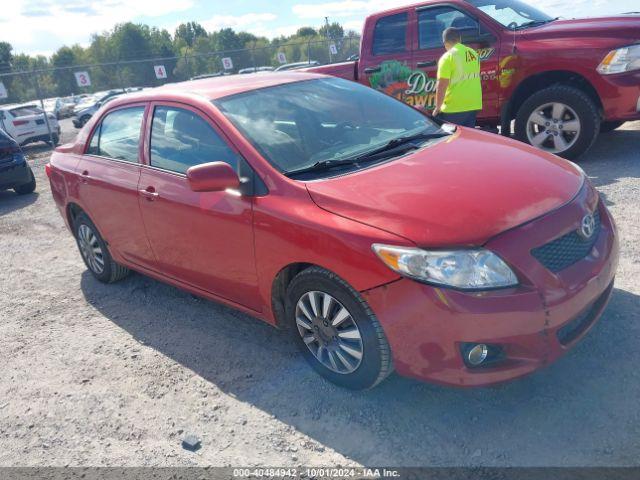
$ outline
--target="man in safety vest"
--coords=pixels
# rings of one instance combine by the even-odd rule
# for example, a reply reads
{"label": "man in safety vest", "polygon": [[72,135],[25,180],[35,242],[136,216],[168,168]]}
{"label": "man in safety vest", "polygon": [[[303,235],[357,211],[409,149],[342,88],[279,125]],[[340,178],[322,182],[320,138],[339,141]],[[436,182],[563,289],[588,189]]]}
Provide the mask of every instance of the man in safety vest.
{"label": "man in safety vest", "polygon": [[440,59],[438,63],[437,80],[436,103],[433,115],[443,121],[469,127],[475,127],[477,114],[482,108],[482,94],[480,74],[480,63],[478,53],[474,50],[465,46],[461,42],[461,33],[454,28],[448,28],[443,33],[443,41],[447,51]]}

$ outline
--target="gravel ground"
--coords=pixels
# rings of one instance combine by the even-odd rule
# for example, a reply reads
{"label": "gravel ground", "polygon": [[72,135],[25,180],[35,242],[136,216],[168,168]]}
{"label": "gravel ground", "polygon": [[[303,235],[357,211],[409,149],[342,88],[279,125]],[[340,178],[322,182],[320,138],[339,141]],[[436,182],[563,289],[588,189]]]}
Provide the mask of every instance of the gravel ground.
{"label": "gravel ground", "polygon": [[[464,466],[604,466],[637,465],[640,452],[640,381],[638,337],[640,333],[640,224],[640,126],[638,122],[602,137],[581,164],[606,198],[620,229],[622,253],[615,293],[603,319],[575,349],[551,367],[519,381],[488,389],[460,390],[424,384],[394,376],[372,391],[353,393],[331,386],[311,371],[283,334],[249,317],[137,274],[115,285],[100,285],[85,269],[71,237],[54,206],[42,166],[48,155],[39,147],[29,149],[39,183],[38,194],[19,198],[11,192],[0,192],[0,339],[0,466],[52,466],[309,465]],[[202,448],[194,453],[181,449],[181,440],[190,432],[202,438]],[[62,121],[66,136],[74,134],[68,121]]]}

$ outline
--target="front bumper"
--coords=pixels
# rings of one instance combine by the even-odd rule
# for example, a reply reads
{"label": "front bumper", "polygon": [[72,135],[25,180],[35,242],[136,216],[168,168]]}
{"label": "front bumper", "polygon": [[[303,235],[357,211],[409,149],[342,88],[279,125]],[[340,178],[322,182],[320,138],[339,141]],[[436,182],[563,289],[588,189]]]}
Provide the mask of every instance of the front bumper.
{"label": "front bumper", "polygon": [[603,114],[606,121],[631,121],[640,119],[640,71],[611,75],[601,75],[597,86],[603,105]]}
{"label": "front bumper", "polygon": [[[471,293],[436,287],[405,279],[362,293],[382,324],[391,347],[395,366],[399,374],[437,383],[459,386],[483,386],[514,379],[530,373],[555,361],[580,340],[596,322],[604,310],[611,294],[618,258],[618,246],[614,224],[609,214],[593,189],[585,188],[571,203],[539,219],[505,233],[490,241],[486,247],[502,256],[518,274],[522,284],[512,289]],[[591,254],[557,274],[548,271],[530,254],[530,250],[576,228],[586,209],[593,210],[598,204],[603,224]],[[503,360],[482,368],[468,368],[462,359],[461,345],[467,343],[483,343],[502,346],[504,355]]]}
{"label": "front bumper", "polygon": [[13,162],[0,164],[0,189],[7,189],[21,186],[31,182],[31,173],[30,168],[26,162],[23,160],[18,162]]}

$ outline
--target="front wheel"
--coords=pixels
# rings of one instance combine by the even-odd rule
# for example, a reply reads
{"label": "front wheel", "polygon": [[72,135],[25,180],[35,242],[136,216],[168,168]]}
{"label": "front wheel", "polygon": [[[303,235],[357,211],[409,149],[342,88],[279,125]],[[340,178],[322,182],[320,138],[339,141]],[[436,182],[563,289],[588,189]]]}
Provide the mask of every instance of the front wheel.
{"label": "front wheel", "polygon": [[342,387],[357,390],[372,388],[386,378],[393,370],[389,345],[381,326],[374,314],[361,296],[343,280],[336,275],[319,267],[311,267],[298,274],[292,281],[287,290],[287,303],[286,314],[294,340],[310,365],[324,378]]}
{"label": "front wheel", "polygon": [[105,242],[91,220],[84,213],[80,213],[74,222],[76,240],[82,257],[87,267],[96,279],[104,283],[112,283],[126,277],[129,273],[128,269],[116,263],[112,258]]}
{"label": "front wheel", "polygon": [[532,145],[544,151],[558,155],[568,159],[574,159],[586,152],[594,143],[600,131],[601,120],[596,106],[592,99],[584,92],[576,87],[557,85],[540,91],[534,94],[525,101],[518,111],[515,124],[515,135],[519,140]]}

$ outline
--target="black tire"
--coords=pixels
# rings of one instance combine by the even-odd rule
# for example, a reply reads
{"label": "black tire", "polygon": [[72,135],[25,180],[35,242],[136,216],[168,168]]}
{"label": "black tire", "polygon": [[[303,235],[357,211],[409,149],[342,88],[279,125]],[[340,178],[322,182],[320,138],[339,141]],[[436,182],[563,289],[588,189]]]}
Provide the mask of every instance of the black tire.
{"label": "black tire", "polygon": [[[80,213],[76,218],[74,222],[74,233],[81,256],[88,269],[95,278],[101,282],[106,283],[113,283],[124,278],[130,273],[129,269],[116,263],[112,258],[105,242],[101,236],[98,230],[86,214]],[[102,253],[103,267],[101,271],[93,267],[90,262],[83,253],[83,249],[81,245],[81,230],[82,226],[88,227],[93,234]]]}
{"label": "black tire", "polygon": [[25,195],[30,194],[34,192],[36,188],[36,180],[30,168],[29,172],[31,179],[28,183],[14,188],[14,191],[19,195]]}
{"label": "black tire", "polygon": [[46,142],[46,143],[52,147],[56,147],[59,143],[59,137],[56,133],[52,135],[53,139],[53,144],[50,139]]}
{"label": "black tire", "polygon": [[569,148],[555,154],[568,159],[575,159],[589,150],[596,140],[600,131],[601,119],[596,104],[585,92],[575,87],[563,85],[557,85],[542,90],[535,93],[524,102],[517,113],[515,124],[515,135],[517,139],[525,143],[530,143],[527,134],[527,124],[530,116],[543,105],[556,102],[566,105],[575,111],[581,125],[581,129],[577,139]]}
{"label": "black tire", "polygon": [[87,115],[85,115],[81,117],[80,120],[81,127],[85,127],[83,126],[90,120],[91,116]]}
{"label": "black tire", "polygon": [[[308,362],[322,377],[339,386],[354,390],[361,390],[371,388],[383,381],[393,371],[391,351],[383,330],[375,315],[360,294],[341,278],[334,274],[319,267],[310,267],[297,275],[291,282],[287,289],[286,310],[287,325],[295,342]],[[330,295],[346,308],[359,331],[362,343],[362,357],[358,366],[350,373],[338,373],[328,368],[319,361],[306,345],[296,325],[296,306],[299,300],[306,294],[315,291],[323,292]]]}
{"label": "black tire", "polygon": [[613,131],[617,129],[626,123],[625,121],[606,121],[601,123],[600,132],[603,133],[608,133]]}

